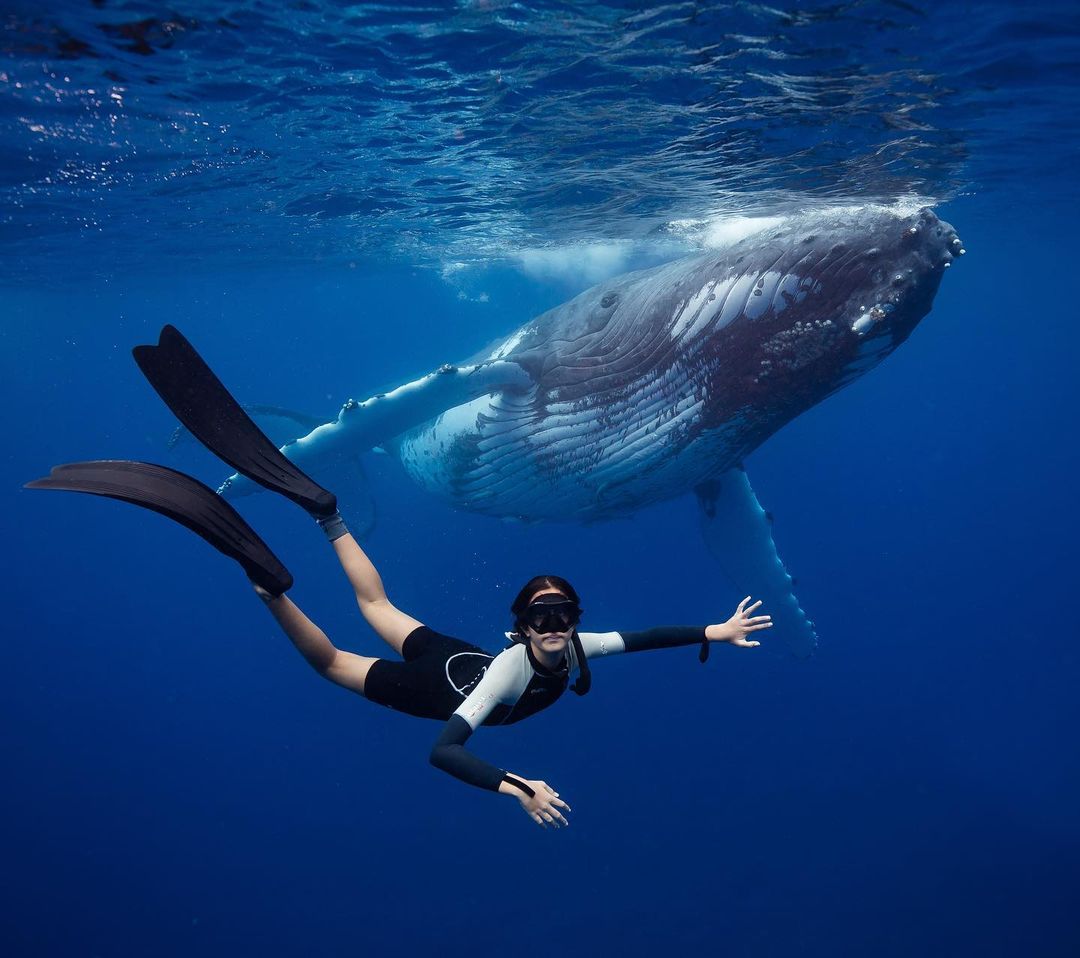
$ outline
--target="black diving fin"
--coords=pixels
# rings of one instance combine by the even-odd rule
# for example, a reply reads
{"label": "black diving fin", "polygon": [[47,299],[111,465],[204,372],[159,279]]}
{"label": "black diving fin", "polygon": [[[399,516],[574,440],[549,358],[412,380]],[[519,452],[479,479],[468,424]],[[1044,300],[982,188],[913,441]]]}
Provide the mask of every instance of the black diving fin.
{"label": "black diving fin", "polygon": [[49,476],[25,484],[26,488],[82,492],[129,502],[151,510],[174,520],[196,533],[222,553],[238,562],[251,580],[275,596],[286,592],[294,582],[291,574],[233,507],[207,486],[187,475],[159,465],[127,460],[104,460],[66,464],[53,467]]}
{"label": "black diving fin", "polygon": [[337,509],[336,496],[316,483],[283,455],[257,426],[184,336],[173,326],[165,325],[156,346],[143,345],[133,348],[134,358],[147,379],[181,423],[214,454],[249,479],[292,500],[318,519],[332,515]]}

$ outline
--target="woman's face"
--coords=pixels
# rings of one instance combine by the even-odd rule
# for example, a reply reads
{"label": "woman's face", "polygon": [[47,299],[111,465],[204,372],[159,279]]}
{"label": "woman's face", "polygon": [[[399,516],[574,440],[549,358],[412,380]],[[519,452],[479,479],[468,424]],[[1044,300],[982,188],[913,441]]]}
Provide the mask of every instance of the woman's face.
{"label": "woman's face", "polygon": [[[525,625],[525,633],[535,653],[544,658],[550,659],[564,652],[570,640],[573,630],[573,626],[562,632],[541,633],[537,632],[529,625]],[[557,595],[566,598],[558,589],[548,588],[535,593],[530,600],[530,605],[540,597],[547,595]]]}

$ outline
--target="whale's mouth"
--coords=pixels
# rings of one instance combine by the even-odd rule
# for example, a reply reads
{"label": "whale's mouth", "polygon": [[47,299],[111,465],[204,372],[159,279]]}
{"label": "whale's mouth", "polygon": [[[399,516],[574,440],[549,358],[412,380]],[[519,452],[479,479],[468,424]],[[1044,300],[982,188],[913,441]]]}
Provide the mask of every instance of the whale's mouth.
{"label": "whale's mouth", "polygon": [[928,209],[898,224],[903,232],[899,244],[902,254],[900,265],[891,270],[878,268],[874,293],[863,298],[850,325],[851,331],[861,338],[888,330],[890,317],[903,316],[906,324],[914,325],[928,311],[944,271],[967,252],[955,230]]}

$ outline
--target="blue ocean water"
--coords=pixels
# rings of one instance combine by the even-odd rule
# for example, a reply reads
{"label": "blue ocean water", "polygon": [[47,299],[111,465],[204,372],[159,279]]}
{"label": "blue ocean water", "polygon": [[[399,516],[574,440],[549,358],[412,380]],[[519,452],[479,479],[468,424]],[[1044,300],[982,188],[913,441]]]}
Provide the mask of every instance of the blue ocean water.
{"label": "blue ocean water", "polygon": [[[8,2],[0,10],[0,378],[7,626],[0,689],[5,863],[0,948],[14,956],[440,954],[543,947],[561,955],[1075,955],[1080,945],[1076,638],[1077,312],[1070,286],[1076,260],[1080,20],[1073,4],[753,3],[296,3]],[[702,247],[737,221],[826,206],[929,203],[960,231],[969,254],[945,278],[931,314],[888,362],[784,428],[745,463],[822,641],[813,660],[793,660],[774,637],[754,653],[720,647],[703,669],[690,649],[615,659],[594,669],[594,690],[509,729],[483,730],[469,744],[486,759],[552,782],[574,807],[569,830],[541,832],[509,800],[469,789],[427,765],[437,725],[386,712],[318,680],[279,634],[234,566],[184,530],[129,506],[21,490],[56,462],[109,457],[157,460],[214,482],[224,470],[191,441],[167,448],[174,425],[128,353],[171,321],[188,333],[241,398],[321,414],[465,356],[607,275]],[[559,570],[582,592],[590,629],[726,619],[737,600],[699,538],[694,502],[675,499],[611,524],[514,526],[452,510],[412,487],[388,458],[365,457],[378,520],[367,545],[396,603],[439,629],[496,649],[517,586],[539,570]],[[341,647],[379,655],[325,544],[295,507],[265,495],[240,506],[298,578],[292,594]]]}

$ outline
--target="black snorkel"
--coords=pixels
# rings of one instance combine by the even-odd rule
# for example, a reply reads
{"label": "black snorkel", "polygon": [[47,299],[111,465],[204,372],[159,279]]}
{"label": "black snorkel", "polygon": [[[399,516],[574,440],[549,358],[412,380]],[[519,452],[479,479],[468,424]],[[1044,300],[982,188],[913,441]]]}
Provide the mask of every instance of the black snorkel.
{"label": "black snorkel", "polygon": [[591,689],[591,671],[580,640],[576,626],[570,638],[574,651],[576,661],[578,665],[579,674],[577,679],[570,689],[580,696],[584,695]]}

